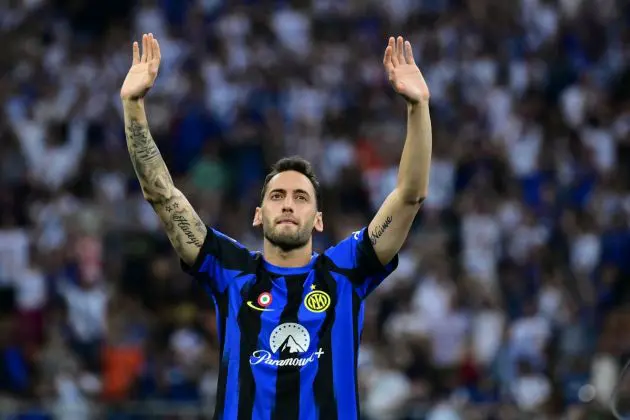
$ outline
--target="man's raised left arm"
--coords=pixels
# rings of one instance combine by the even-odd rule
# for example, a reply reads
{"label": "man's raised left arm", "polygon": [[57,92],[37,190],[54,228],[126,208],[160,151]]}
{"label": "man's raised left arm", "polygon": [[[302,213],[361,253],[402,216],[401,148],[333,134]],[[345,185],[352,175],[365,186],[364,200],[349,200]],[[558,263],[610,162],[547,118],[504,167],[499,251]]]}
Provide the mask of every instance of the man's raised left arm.
{"label": "man's raised left arm", "polygon": [[407,100],[407,133],[398,172],[397,186],[388,196],[369,225],[368,230],[370,241],[381,264],[387,265],[400,250],[406,239],[412,224],[428,192],[429,176],[432,148],[432,136],[429,109],[429,90],[421,73],[414,60],[411,45],[401,37],[396,38],[390,37],[383,61],[389,80],[395,91]]}

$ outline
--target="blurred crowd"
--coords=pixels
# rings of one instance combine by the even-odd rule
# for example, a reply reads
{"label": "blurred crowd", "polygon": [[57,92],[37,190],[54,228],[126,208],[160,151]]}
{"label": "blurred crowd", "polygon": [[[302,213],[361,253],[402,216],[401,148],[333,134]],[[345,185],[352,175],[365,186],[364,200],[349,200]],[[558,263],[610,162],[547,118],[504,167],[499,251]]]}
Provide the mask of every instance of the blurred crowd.
{"label": "blurred crowd", "polygon": [[213,306],[198,286],[183,273],[154,212],[143,199],[127,155],[118,90],[131,61],[131,41],[150,31],[161,41],[162,61],[158,81],[146,101],[151,130],[179,188],[184,191],[204,221],[258,250],[263,235],[249,227],[266,169],[279,157],[298,154],[312,161],[323,182],[325,233],[315,237],[320,251],[366,224],[394,185],[405,132],[405,104],[387,84],[381,62],[388,35],[405,35],[413,44],[415,57],[431,89],[434,144],[429,196],[402,253],[398,270],[368,299],[359,366],[362,412],[367,420],[605,419],[619,371],[630,353],[630,288],[630,172],[624,162],[630,161],[630,5],[620,0],[110,0],[101,2],[62,0],[0,1],[0,357],[0,416],[19,413],[21,419],[62,419],[211,418],[216,391],[218,352]]}

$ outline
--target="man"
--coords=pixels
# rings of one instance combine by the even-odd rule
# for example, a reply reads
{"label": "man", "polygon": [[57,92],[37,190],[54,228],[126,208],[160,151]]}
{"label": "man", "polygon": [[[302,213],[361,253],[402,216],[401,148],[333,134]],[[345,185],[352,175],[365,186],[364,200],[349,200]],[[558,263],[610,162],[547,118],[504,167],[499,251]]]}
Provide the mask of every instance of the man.
{"label": "man", "polygon": [[160,47],[151,33],[142,37],[142,56],[137,42],[133,44],[133,63],[121,89],[129,153],[145,197],[160,217],[185,270],[196,278],[215,302],[221,344],[219,386],[215,419],[350,420],[359,418],[357,387],[357,356],[362,326],[364,298],[396,268],[398,253],[427,192],[431,150],[431,135],[427,85],[414,61],[410,43],[390,38],[384,56],[384,65],[393,87],[408,103],[408,132],[400,164],[397,187],[388,197],[369,225],[319,255],[312,251],[312,230],[322,231],[324,226],[320,206],[319,184],[308,163],[300,158],[281,159],[265,180],[260,205],[255,211],[252,225],[261,227],[264,234],[263,252],[251,252],[232,239],[205,225],[180,191],[175,187],[164,162],[150,134],[144,108],[143,99],[155,81],[160,61]]}

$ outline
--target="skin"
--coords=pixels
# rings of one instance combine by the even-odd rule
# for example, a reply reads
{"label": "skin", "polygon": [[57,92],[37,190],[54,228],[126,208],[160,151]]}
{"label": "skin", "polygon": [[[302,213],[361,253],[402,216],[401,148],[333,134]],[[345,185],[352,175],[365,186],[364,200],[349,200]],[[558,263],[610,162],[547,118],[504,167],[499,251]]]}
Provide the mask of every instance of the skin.
{"label": "skin", "polygon": [[[380,263],[386,264],[398,253],[405,241],[412,223],[427,194],[432,145],[431,123],[429,113],[429,90],[419,69],[415,63],[410,43],[391,37],[385,50],[383,65],[393,89],[407,101],[407,133],[399,167],[397,185],[384,202],[368,226],[369,237]],[[162,157],[150,133],[144,106],[144,98],[156,80],[161,57],[159,43],[149,34],[142,37],[142,56],[137,42],[133,44],[132,65],[120,91],[124,113],[125,129],[129,154],[146,200],[151,204],[161,220],[171,243],[182,260],[191,266],[194,262],[207,234],[207,228],[185,197],[175,186]],[[274,265],[290,267],[304,265],[310,260],[312,253],[312,231],[323,231],[322,213],[317,211],[313,186],[305,176],[292,170],[277,175],[271,180],[261,206],[255,210],[253,225],[262,227],[264,238],[264,258]],[[277,223],[283,219],[290,219],[293,223]]]}
{"label": "skin", "polygon": [[256,209],[252,226],[258,226],[262,227],[265,239],[263,252],[266,260],[275,265],[290,267],[297,267],[305,265],[309,262],[312,254],[312,230],[323,231],[323,224],[322,213],[317,210],[315,190],[309,179],[304,175],[295,171],[286,171],[274,176],[268,184],[266,193],[261,206]]}
{"label": "skin", "polygon": [[145,198],[152,206],[161,220],[171,244],[183,261],[190,265],[194,263],[207,233],[207,228],[184,195],[175,186],[164,161],[150,133],[144,105],[144,97],[153,85],[158,73],[161,54],[158,41],[151,34],[142,36],[142,56],[137,42],[133,44],[133,58],[132,65],[121,89],[121,98],[123,105],[126,137],[129,154]]}

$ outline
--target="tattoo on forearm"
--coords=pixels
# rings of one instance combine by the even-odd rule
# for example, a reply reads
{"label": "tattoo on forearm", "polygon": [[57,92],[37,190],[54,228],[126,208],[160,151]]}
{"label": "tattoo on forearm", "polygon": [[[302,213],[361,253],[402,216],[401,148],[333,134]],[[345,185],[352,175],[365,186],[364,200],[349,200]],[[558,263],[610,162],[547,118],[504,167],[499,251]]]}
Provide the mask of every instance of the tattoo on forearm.
{"label": "tattoo on forearm", "polygon": [[388,229],[392,222],[392,216],[388,216],[382,224],[374,229],[374,231],[370,234],[370,238],[372,245],[375,245],[378,240],[385,232]]}
{"label": "tattoo on forearm", "polygon": [[172,219],[175,224],[184,234],[187,239],[185,243],[188,244],[194,245],[199,248],[203,245],[201,240],[200,240],[192,229],[191,223],[187,219],[187,218],[179,214],[174,214]]}
{"label": "tattoo on forearm", "polygon": [[126,127],[127,144],[132,163],[144,192],[146,197],[151,201],[158,201],[168,197],[172,191],[173,185],[173,181],[158,149],[151,135],[147,124],[140,123],[139,121],[132,119]]}
{"label": "tattoo on forearm", "polygon": [[161,158],[160,153],[152,137],[146,124],[142,124],[136,120],[131,120],[127,128],[128,138],[131,140],[130,145],[133,149],[135,156],[140,162],[149,163],[154,160]]}
{"label": "tattoo on forearm", "polygon": [[206,236],[207,228],[185,197],[179,190],[175,189],[172,197],[164,202],[152,203],[156,211],[163,221],[166,232],[175,250],[181,255],[185,255],[190,254],[192,250],[201,249]]}
{"label": "tattoo on forearm", "polygon": [[207,233],[207,229],[184,195],[175,186],[164,161],[151,135],[147,124],[131,118],[125,129],[129,153],[145,197],[152,206],[162,221],[169,239],[177,252],[184,261],[191,264],[202,246]]}

